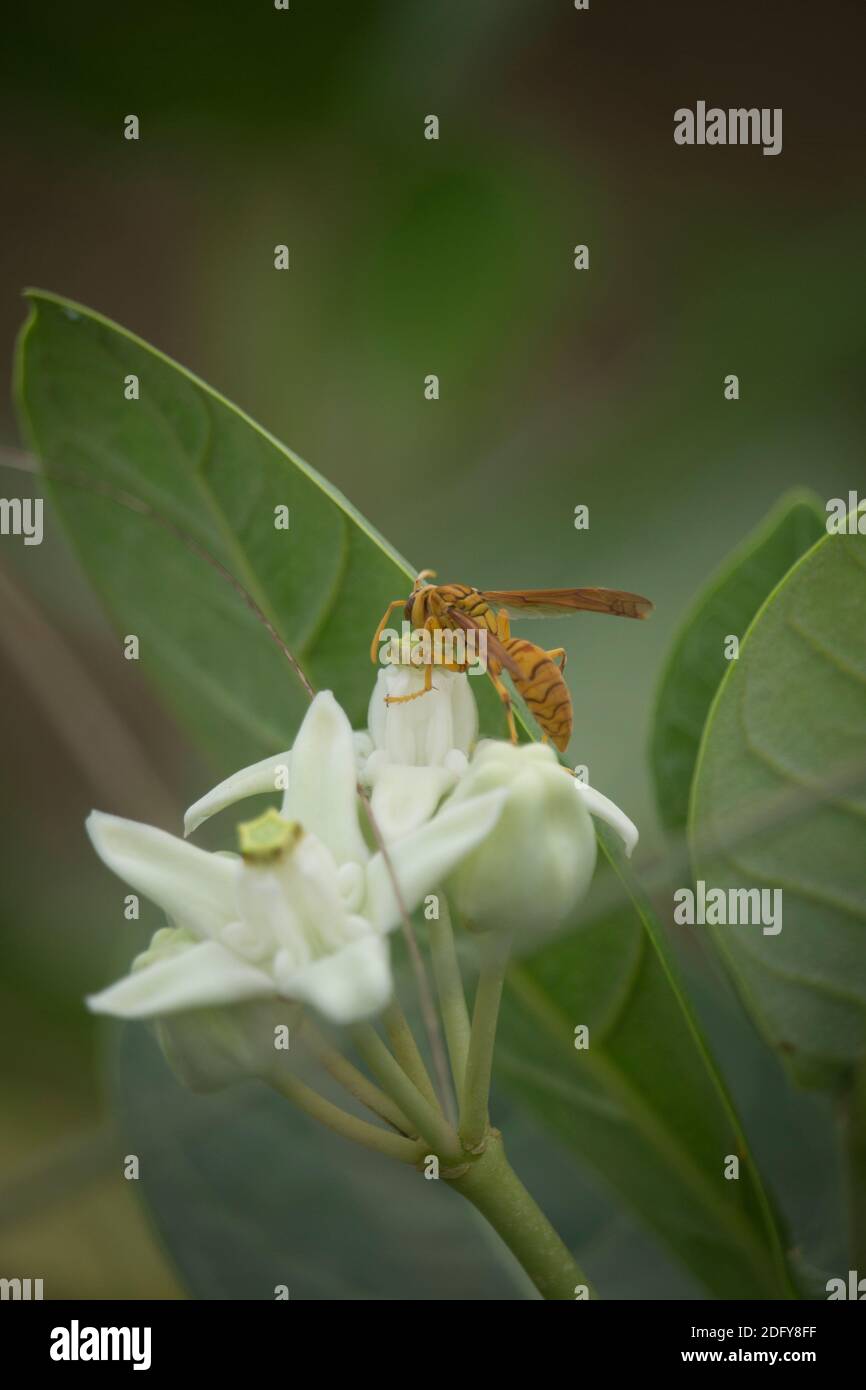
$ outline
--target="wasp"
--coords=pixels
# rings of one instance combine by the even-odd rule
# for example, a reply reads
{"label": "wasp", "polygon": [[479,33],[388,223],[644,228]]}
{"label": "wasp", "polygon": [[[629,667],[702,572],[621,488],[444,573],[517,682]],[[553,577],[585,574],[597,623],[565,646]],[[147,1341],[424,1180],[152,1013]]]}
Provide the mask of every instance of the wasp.
{"label": "wasp", "polygon": [[[546,650],[531,642],[511,635],[509,609],[519,618],[559,616],[579,611],[594,612],[636,619],[646,619],[654,605],[647,599],[634,593],[602,588],[519,590],[482,590],[462,584],[435,585],[436,571],[424,570],[417,576],[409,599],[396,599],[388,605],[371,644],[371,659],[376,663],[380,638],[394,610],[403,607],[404,617],[417,630],[449,629],[486,633],[487,672],[504,707],[512,742],[518,742],[510,692],[501,678],[506,671],[544,734],[564,753],[574,725],[570,693],[563,677],[567,655],[562,647]],[[401,703],[419,698],[432,689],[432,663],[426,663],[424,688],[409,695],[386,697],[389,703]],[[442,663],[446,669],[465,671],[468,664]]]}

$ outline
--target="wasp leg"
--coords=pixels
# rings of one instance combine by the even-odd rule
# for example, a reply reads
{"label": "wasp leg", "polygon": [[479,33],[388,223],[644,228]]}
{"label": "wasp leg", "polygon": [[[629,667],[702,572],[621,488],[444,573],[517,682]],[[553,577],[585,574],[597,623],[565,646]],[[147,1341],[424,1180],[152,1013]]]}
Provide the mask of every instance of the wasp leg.
{"label": "wasp leg", "polygon": [[378,649],[380,636],[384,630],[392,612],[396,609],[404,605],[405,600],[398,599],[391,602],[386,609],[378,626],[372,642],[370,651],[371,661],[375,664],[378,659]]}
{"label": "wasp leg", "polygon": [[558,662],[560,671],[564,671],[566,666],[567,656],[565,649],[561,647],[547,651],[546,654],[553,662]]}
{"label": "wasp leg", "polygon": [[513,713],[510,693],[499,676],[492,671],[488,665],[488,674],[504,706],[511,742],[516,745],[518,741],[516,726]]}
{"label": "wasp leg", "polygon": [[422,689],[403,696],[385,696],[385,703],[389,705],[399,703],[405,703],[419,698],[432,690],[432,679],[433,669],[432,664],[425,665],[425,674],[424,685]]}
{"label": "wasp leg", "polygon": [[[434,665],[441,669],[454,672],[460,672],[465,673],[468,668],[468,663],[449,662],[444,660],[437,660],[434,654],[432,659]],[[444,631],[440,621],[436,616],[432,615],[424,622],[424,629],[432,635],[437,631]]]}

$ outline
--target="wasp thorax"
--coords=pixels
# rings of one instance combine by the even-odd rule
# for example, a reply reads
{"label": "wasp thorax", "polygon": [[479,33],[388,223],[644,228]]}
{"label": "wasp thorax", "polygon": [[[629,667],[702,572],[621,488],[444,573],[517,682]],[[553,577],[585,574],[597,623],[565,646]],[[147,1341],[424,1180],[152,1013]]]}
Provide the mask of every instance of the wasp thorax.
{"label": "wasp thorax", "polygon": [[237,825],[240,851],[245,863],[255,866],[270,866],[283,859],[294,847],[303,835],[303,829],[299,822],[286,820],[274,808],[269,808],[264,814],[253,820]]}

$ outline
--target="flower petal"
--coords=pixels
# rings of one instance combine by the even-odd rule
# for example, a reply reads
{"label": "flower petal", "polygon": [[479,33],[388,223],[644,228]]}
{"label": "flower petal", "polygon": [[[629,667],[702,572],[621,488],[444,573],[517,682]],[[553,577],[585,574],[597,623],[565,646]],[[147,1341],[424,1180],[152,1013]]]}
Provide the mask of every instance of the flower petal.
{"label": "flower petal", "polygon": [[[467,754],[477,737],[478,718],[474,695],[464,673],[451,672],[438,667],[432,672],[432,688],[425,690],[425,674],[423,668],[407,665],[389,665],[380,669],[368,709],[369,730],[376,748],[386,754],[390,763],[415,765],[442,765],[453,748]],[[387,704],[388,697],[402,699],[408,695],[417,697],[404,703]]]}
{"label": "flower petal", "polygon": [[574,785],[589,812],[611,826],[622,839],[626,855],[630,858],[639,838],[638,829],[618,806],[594,788],[575,779]]}
{"label": "flower petal", "polygon": [[454,673],[454,679],[452,699],[453,727],[454,747],[469,756],[477,741],[479,725],[478,709],[474,693],[467,675],[460,673]]}
{"label": "flower petal", "polygon": [[347,861],[366,862],[368,851],[359,827],[355,746],[353,733],[348,719],[331,692],[325,691],[316,695],[301,725],[292,753],[290,784],[284,799],[282,814],[286,819],[299,821],[304,829],[316,835],[331,851],[338,865]]}
{"label": "flower petal", "polygon": [[217,942],[199,942],[134,971],[99,993],[88,997],[87,1004],[92,1011],[129,1019],[151,1018],[212,1005],[228,1004],[276,995],[274,981],[269,975],[242,961]]}
{"label": "flower petal", "polygon": [[370,934],[338,951],[304,967],[288,981],[283,982],[283,991],[289,998],[310,1004],[332,1022],[343,1025],[369,1018],[382,1010],[392,997],[393,985],[387,942],[381,936]]}
{"label": "flower petal", "polygon": [[278,790],[276,785],[279,769],[289,769],[291,755],[289,751],[264,759],[239,771],[223,781],[187,809],[184,820],[184,835],[188,836],[210,817],[234,803],[249,796]]}
{"label": "flower petal", "polygon": [[[410,911],[450,873],[456,865],[488,835],[497,821],[508,795],[504,788],[459,801],[449,801],[430,821],[388,845],[390,863],[398,880],[406,909]],[[363,914],[381,931],[391,930],[401,919],[388,864],[379,852],[367,864],[367,892]]]}
{"label": "flower petal", "polygon": [[390,693],[387,672],[391,667],[379,667],[369,703],[367,716],[369,733],[375,749],[385,751],[387,742],[388,710],[385,700],[386,695]]}
{"label": "flower petal", "polygon": [[178,925],[188,927],[199,937],[214,937],[234,914],[234,886],[238,863],[236,859],[208,853],[156,827],[95,811],[87,818],[86,827],[95,849],[105,864],[134,889],[142,893],[163,909]]}
{"label": "flower petal", "polygon": [[376,772],[371,802],[374,815],[386,842],[415,829],[430,819],[443,795],[456,783],[457,775],[443,767],[429,767],[386,764]]}

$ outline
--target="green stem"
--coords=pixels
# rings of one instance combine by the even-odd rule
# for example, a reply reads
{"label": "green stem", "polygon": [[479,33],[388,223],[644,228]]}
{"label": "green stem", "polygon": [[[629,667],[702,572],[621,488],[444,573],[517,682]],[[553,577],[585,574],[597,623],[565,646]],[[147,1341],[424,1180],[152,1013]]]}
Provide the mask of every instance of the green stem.
{"label": "green stem", "polygon": [[866,1063],[861,1062],[855,1071],[852,1086],[846,1098],[845,1120],[844,1124],[847,1171],[848,1200],[850,1220],[850,1251],[851,1267],[860,1271],[866,1270]]}
{"label": "green stem", "polygon": [[352,1028],[352,1037],[359,1052],[379,1082],[438,1156],[454,1161],[463,1161],[463,1156],[457,1134],[403,1070],[370,1024],[360,1024]]}
{"label": "green stem", "polygon": [[364,1105],[394,1128],[405,1135],[412,1134],[412,1127],[407,1118],[387,1095],[331,1045],[316,1026],[307,1018],[303,1026],[303,1036],[313,1054],[335,1081]]}
{"label": "green stem", "polygon": [[508,1163],[500,1136],[494,1130],[483,1154],[460,1176],[449,1180],[450,1185],[477,1208],[510,1249],[545,1300],[569,1300],[597,1296],[568,1249]]}
{"label": "green stem", "polygon": [[511,941],[511,933],[490,931],[479,936],[480,970],[473,1012],[471,1033],[460,1112],[459,1133],[465,1149],[475,1152],[483,1144],[489,1123],[488,1114],[489,1094],[498,1015]]}
{"label": "green stem", "polygon": [[383,1022],[393,1054],[399,1065],[421,1093],[434,1107],[439,1108],[439,1100],[408,1022],[400,1004],[394,999],[383,1014]]}
{"label": "green stem", "polygon": [[463,1093],[470,1038],[470,1022],[448,905],[440,893],[440,919],[429,922],[429,936],[434,976],[439,997],[452,1073],[458,1096]]}
{"label": "green stem", "polygon": [[424,1146],[420,1143],[382,1129],[344,1111],[291,1074],[275,1067],[266,1079],[277,1091],[307,1114],[334,1132],[367,1148],[406,1163],[417,1164],[424,1156]]}

